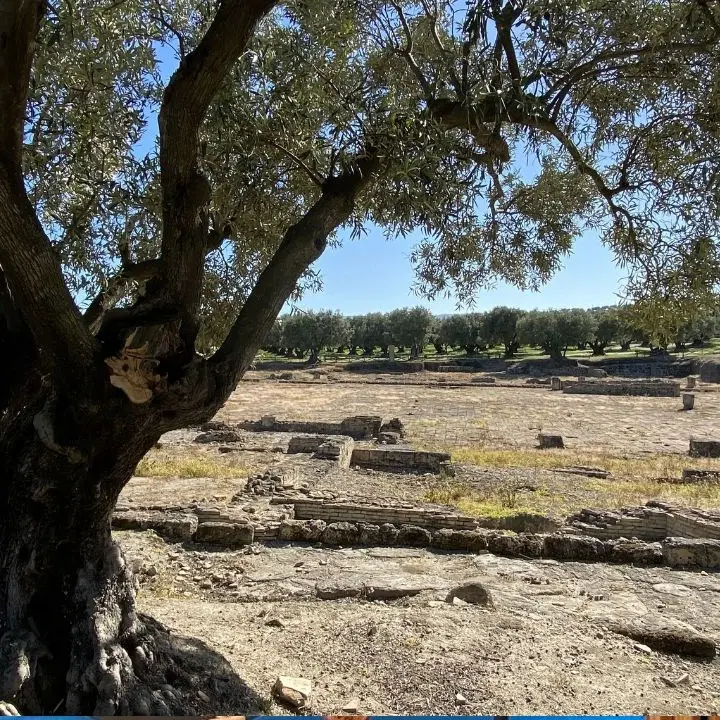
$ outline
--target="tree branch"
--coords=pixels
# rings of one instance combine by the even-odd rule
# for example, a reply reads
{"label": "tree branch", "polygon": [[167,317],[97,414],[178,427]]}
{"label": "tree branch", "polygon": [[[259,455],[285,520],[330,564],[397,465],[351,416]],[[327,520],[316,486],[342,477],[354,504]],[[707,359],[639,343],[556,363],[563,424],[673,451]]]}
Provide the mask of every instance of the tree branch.
{"label": "tree branch", "polygon": [[154,292],[162,296],[162,304],[175,302],[181,310],[186,339],[193,341],[197,326],[196,316],[201,293],[206,240],[208,236],[208,208],[211,191],[208,181],[200,171],[198,161],[198,133],[209,106],[230,70],[247,46],[258,22],[275,5],[275,0],[226,0],[220,4],[214,19],[197,47],[185,57],[166,88],[159,116],[159,130],[163,228],[161,248],[162,274]]}
{"label": "tree branch", "polygon": [[375,149],[370,149],[342,174],[325,180],[322,194],[301,220],[287,230],[279,247],[270,262],[260,276],[224,342],[208,362],[217,384],[215,392],[224,397],[232,390],[253,359],[257,350],[302,274],[324,251],[329,235],[352,215],[357,197],[379,168],[379,160]]}
{"label": "tree branch", "polygon": [[33,54],[33,44],[38,31],[44,10],[44,2],[40,0],[5,0],[0,5],[0,161],[12,174],[12,180],[22,185],[21,160],[25,113]]}
{"label": "tree branch", "polygon": [[58,378],[77,373],[87,373],[94,360],[95,343],[87,330],[64,282],[60,264],[25,192],[22,171],[22,150],[25,112],[33,53],[33,46],[45,8],[42,0],[8,0],[0,4],[0,262],[13,303],[18,308],[49,368],[57,372]]}

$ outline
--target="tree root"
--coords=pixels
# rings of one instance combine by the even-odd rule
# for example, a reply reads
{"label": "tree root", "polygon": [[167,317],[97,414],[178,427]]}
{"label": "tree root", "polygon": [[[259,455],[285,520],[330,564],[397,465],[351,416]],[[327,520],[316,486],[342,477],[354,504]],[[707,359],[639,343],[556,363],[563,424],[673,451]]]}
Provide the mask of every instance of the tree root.
{"label": "tree root", "polygon": [[138,616],[135,605],[136,584],[118,546],[110,541],[100,559],[86,564],[78,573],[73,596],[69,606],[71,621],[67,628],[70,637],[63,646],[65,661],[60,663],[38,639],[38,633],[20,629],[6,632],[0,639],[0,699],[0,715],[22,713],[107,716],[114,715],[190,715],[262,713],[264,701],[242,682],[223,658],[196,641],[173,637],[165,627],[151,618]]}

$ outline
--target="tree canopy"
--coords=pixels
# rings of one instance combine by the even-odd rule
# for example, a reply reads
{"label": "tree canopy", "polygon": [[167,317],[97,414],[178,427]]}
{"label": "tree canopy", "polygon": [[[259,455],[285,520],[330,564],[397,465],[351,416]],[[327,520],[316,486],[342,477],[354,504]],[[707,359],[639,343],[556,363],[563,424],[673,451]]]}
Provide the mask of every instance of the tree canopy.
{"label": "tree canopy", "polygon": [[[361,162],[368,177],[356,205],[331,231],[345,225],[357,233],[371,220],[391,234],[421,229],[426,236],[413,253],[420,290],[430,296],[453,289],[462,299],[498,277],[523,287],[536,287],[550,277],[580,231],[594,227],[630,272],[629,291],[641,296],[661,291],[682,298],[712,292],[719,273],[716,247],[718,208],[717,159],[720,86],[717,68],[719,11],[716,3],[599,0],[447,3],[320,0],[312,3],[258,4],[259,13],[269,11],[241,57],[207,83],[207,111],[199,124],[197,170],[206,178],[190,189],[207,201],[207,231],[197,308],[204,321],[226,332],[288,228],[303,217],[328,185]],[[154,130],[148,122],[170,95],[166,71],[209,36],[212,9],[190,3],[107,2],[54,4],[40,28],[24,132],[23,161],[28,194],[63,264],[65,281],[80,301],[105,291],[89,313],[94,321],[112,306],[136,304],[154,276],[163,240],[162,163],[171,139],[142,152],[138,143]],[[522,169],[530,155],[537,159],[538,173],[532,178]],[[299,290],[318,279],[306,268]]]}

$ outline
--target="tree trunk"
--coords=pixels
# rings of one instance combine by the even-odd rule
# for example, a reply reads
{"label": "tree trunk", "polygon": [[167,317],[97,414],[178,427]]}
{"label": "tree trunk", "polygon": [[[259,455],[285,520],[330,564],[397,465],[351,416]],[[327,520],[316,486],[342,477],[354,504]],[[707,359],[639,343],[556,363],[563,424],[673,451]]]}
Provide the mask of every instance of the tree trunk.
{"label": "tree trunk", "polygon": [[133,580],[118,546],[112,541],[110,531],[111,516],[116,500],[140,459],[160,437],[159,422],[144,408],[140,411],[123,397],[83,408],[44,392],[39,393],[14,420],[0,426],[0,617],[0,701],[10,702],[30,714],[52,713],[105,715],[168,711],[167,705],[152,698],[143,675],[152,656],[152,641],[135,612]]}
{"label": "tree trunk", "polygon": [[593,356],[604,356],[605,352],[606,343],[600,342],[591,342],[587,344],[589,344],[591,348]]}

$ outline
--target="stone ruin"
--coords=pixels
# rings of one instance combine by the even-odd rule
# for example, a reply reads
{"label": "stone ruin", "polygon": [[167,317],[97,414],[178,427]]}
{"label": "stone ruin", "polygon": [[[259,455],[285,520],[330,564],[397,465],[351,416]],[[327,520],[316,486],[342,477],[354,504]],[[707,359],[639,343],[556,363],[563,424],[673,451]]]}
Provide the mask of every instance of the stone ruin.
{"label": "stone ruin", "polygon": [[626,509],[621,511],[593,510],[587,509],[567,519],[567,527],[601,539],[632,538],[649,541],[662,540],[671,537],[720,540],[720,511],[701,510],[677,507],[660,501],[649,501],[645,507]]}
{"label": "stone ruin", "polygon": [[[256,542],[313,542],[333,546],[397,546],[422,547],[451,552],[487,552],[510,557],[548,558],[567,561],[606,562],[642,565],[656,565],[692,569],[720,570],[720,513],[679,508],[660,502],[650,502],[645,507],[616,511],[585,510],[569,518],[563,527],[543,517],[547,525],[531,524],[532,517],[514,533],[482,526],[490,519],[466,516],[444,507],[416,507],[409,503],[385,502],[329,501],[288,495],[271,499],[270,511],[259,517],[236,506],[224,509],[194,505],[169,508],[140,508],[118,507],[113,516],[113,528],[121,530],[152,530],[172,542],[198,543],[223,548],[235,549]],[[242,493],[235,500],[242,501]]]}
{"label": "stone ruin", "polygon": [[669,397],[680,397],[681,384],[677,382],[655,381],[606,381],[588,380],[586,381],[562,381],[561,388],[563,393],[570,394],[582,394],[628,396]]}
{"label": "stone ruin", "polygon": [[369,440],[378,438],[383,419],[378,416],[357,416],[346,418],[339,422],[298,421],[290,420],[286,421],[278,420],[273,416],[265,416],[259,421],[246,421],[237,424],[239,428],[253,432],[264,432],[300,433],[348,436],[356,440]]}

